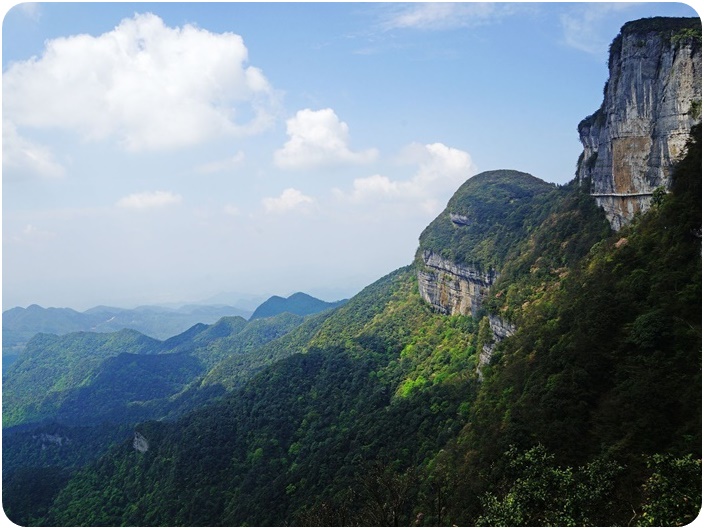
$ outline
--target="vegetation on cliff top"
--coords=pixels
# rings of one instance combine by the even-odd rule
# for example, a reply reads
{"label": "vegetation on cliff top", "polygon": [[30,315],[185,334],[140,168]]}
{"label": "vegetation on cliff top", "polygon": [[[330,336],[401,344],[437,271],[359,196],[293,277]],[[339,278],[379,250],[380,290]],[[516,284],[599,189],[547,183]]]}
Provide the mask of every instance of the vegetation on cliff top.
{"label": "vegetation on cliff top", "polygon": [[556,190],[554,186],[526,173],[510,170],[487,171],[471,177],[457,190],[442,213],[422,232],[416,258],[420,259],[425,251],[433,252],[450,261],[470,266],[482,272],[498,271],[508,255],[542,220],[552,197]]}

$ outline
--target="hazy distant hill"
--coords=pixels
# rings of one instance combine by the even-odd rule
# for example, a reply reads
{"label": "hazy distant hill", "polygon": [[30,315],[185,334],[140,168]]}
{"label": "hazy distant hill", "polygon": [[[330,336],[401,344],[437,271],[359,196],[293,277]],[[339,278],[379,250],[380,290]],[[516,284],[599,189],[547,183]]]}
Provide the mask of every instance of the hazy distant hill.
{"label": "hazy distant hill", "polygon": [[2,318],[3,372],[6,372],[30,339],[39,332],[60,335],[76,332],[115,332],[125,328],[136,330],[151,337],[162,340],[183,332],[198,323],[211,324],[226,316],[237,316],[249,318],[251,311],[227,305],[186,305],[176,309],[157,306],[142,306],[132,309],[98,306],[81,312],[68,308],[44,308],[35,304],[25,308],[17,307],[3,312]]}
{"label": "hazy distant hill", "polygon": [[286,298],[278,296],[273,296],[263,303],[255,310],[250,319],[264,318],[280,314],[286,312],[297,315],[304,316],[317,313],[343,304],[348,300],[342,300],[334,302],[327,302],[320,300],[302,292],[298,292]]}
{"label": "hazy distant hill", "polygon": [[[303,322],[303,316],[282,314],[275,317],[249,322],[238,316],[222,318],[212,325],[199,324],[162,342],[136,331],[126,329],[111,333],[78,332],[62,335],[39,333],[30,340],[15,362],[3,375],[3,427],[49,421],[58,421],[68,425],[96,425],[104,421],[117,422],[130,422],[180,413],[221,392],[226,377],[228,387],[244,382],[269,362],[267,355],[257,355],[257,348],[288,333]],[[205,392],[201,391],[200,381],[216,364],[231,357],[237,357],[235,365],[224,374],[211,377]]]}
{"label": "hazy distant hill", "polygon": [[44,308],[38,305],[31,305],[26,308],[17,307],[3,312],[3,345],[11,345],[21,341],[26,341],[34,335],[40,332],[60,335],[80,331],[103,332],[114,332],[126,327],[159,339],[164,339],[184,331],[197,323],[212,323],[225,316],[240,316],[247,318],[252,312],[228,305],[186,305],[176,309],[157,306],[141,306],[133,309],[99,306],[80,312],[67,308]]}

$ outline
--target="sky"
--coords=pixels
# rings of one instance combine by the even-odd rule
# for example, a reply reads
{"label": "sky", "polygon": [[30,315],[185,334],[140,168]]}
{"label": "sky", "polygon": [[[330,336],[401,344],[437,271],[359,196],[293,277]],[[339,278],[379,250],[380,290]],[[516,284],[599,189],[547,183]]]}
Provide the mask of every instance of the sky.
{"label": "sky", "polygon": [[487,170],[516,169],[560,185],[572,180],[581,147],[575,127],[600,106],[607,71],[607,47],[626,21],[652,16],[699,16],[690,5],[677,3],[80,3],[25,3],[6,8],[2,29],[2,309],[33,304],[83,310],[98,305],[121,306],[201,302],[234,303],[303,291],[327,301],[350,297],[379,278],[413,261],[421,231],[441,212],[456,189],[474,175]]}

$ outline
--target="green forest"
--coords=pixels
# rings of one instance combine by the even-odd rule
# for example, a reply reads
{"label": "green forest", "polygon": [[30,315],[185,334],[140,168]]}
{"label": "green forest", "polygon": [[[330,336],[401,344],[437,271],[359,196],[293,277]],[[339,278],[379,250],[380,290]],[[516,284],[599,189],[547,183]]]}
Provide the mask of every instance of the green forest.
{"label": "green forest", "polygon": [[[559,187],[519,171],[491,171],[474,176],[458,189],[445,210],[422,232],[415,261],[375,281],[349,300],[321,312],[223,319],[162,341],[132,331],[35,336],[3,379],[3,506],[9,519],[23,526],[682,526],[694,521],[701,508],[702,178],[701,124],[693,128],[682,160],[674,167],[670,192],[655,194],[650,208],[616,233],[578,179]],[[418,277],[426,250],[497,276],[477,315],[443,315],[420,297]],[[499,317],[515,325],[515,333],[498,342],[492,332],[490,317]],[[492,352],[487,363],[479,358],[488,346]]]}

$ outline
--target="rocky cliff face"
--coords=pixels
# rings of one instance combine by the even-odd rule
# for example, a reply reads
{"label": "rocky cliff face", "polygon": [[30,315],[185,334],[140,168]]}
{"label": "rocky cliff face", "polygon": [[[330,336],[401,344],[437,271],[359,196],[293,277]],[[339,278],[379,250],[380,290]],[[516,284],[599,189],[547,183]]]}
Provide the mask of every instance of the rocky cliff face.
{"label": "rocky cliff face", "polygon": [[451,262],[430,251],[423,251],[422,259],[424,266],[418,273],[418,280],[421,297],[436,310],[445,314],[469,314],[476,315],[486,294],[496,278],[494,272],[482,273],[470,267]]}
{"label": "rocky cliff face", "polygon": [[489,315],[487,319],[488,324],[491,331],[491,339],[483,343],[479,355],[477,367],[476,371],[481,381],[482,379],[482,367],[489,363],[494,352],[496,345],[506,338],[512,335],[517,331],[516,326],[495,315]]}
{"label": "rocky cliff face", "polygon": [[681,156],[692,126],[701,121],[702,81],[701,24],[698,18],[677,19],[651,18],[627,23],[612,44],[609,59],[609,75],[601,108],[579,124],[578,130],[584,149],[578,168],[578,181],[590,186],[590,192],[604,210],[613,228],[617,230],[628,223],[636,213],[649,207],[653,191],[659,187],[669,188],[671,168]]}

